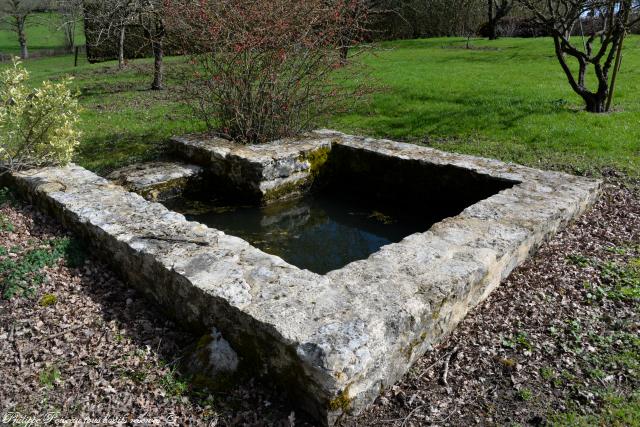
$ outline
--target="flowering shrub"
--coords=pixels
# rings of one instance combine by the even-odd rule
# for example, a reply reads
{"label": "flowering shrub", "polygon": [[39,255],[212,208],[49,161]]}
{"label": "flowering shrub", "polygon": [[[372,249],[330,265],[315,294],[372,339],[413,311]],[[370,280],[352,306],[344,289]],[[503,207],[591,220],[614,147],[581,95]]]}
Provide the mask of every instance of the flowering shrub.
{"label": "flowering shrub", "polygon": [[64,165],[71,161],[75,148],[79,142],[80,133],[77,128],[79,109],[78,102],[69,89],[70,78],[54,84],[48,81],[43,82],[40,87],[34,89],[28,86],[29,75],[19,61],[14,60],[13,65],[0,72],[0,171],[13,171],[28,168],[49,165]]}
{"label": "flowering shrub", "polygon": [[[168,30],[184,53],[191,55],[191,68],[186,78],[186,95],[193,103],[199,116],[219,135],[244,143],[259,143],[283,137],[296,135],[312,126],[320,117],[344,104],[344,100],[355,101],[361,92],[358,82],[363,80],[345,74],[346,52],[360,37],[364,15],[360,0],[272,0],[261,2],[253,0],[165,0],[167,15],[166,22]],[[340,79],[349,79],[350,85],[338,84],[335,71],[340,68]]]}

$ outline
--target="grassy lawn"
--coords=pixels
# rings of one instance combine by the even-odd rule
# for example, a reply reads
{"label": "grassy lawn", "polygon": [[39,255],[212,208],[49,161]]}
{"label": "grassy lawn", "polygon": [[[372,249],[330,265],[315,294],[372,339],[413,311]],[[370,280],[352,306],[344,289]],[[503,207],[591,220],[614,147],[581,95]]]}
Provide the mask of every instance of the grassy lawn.
{"label": "grassy lawn", "polygon": [[[428,144],[441,149],[492,157],[534,166],[567,170],[577,173],[598,173],[599,169],[610,166],[634,176],[640,174],[640,37],[631,37],[627,44],[613,114],[595,115],[583,112],[581,101],[571,90],[554,56],[550,39],[504,39],[493,42],[481,40],[471,42],[474,49],[465,49],[465,40],[453,38],[413,40],[384,43],[372,54],[361,57],[378,89],[369,102],[346,114],[339,114],[320,124],[345,131]],[[84,110],[82,114],[84,139],[76,162],[99,172],[104,172],[122,164],[155,157],[170,135],[204,129],[171,88],[178,84],[176,71],[180,66],[181,58],[168,58],[169,91],[157,92],[148,91],[150,64],[148,60],[135,61],[125,72],[117,72],[114,63],[82,64],[74,69],[72,57],[57,57],[29,61],[27,65],[35,81],[54,79],[65,74],[74,74]]]}
{"label": "grassy lawn", "polygon": [[640,37],[629,39],[620,76],[614,114],[594,115],[582,111],[582,101],[571,90],[553,53],[551,40],[547,39],[503,39],[496,41],[474,41],[472,50],[464,49],[465,41],[458,39],[430,39],[395,42],[382,45],[383,49],[378,55],[367,59],[376,78],[387,90],[375,96],[372,104],[352,114],[335,118],[333,126],[350,131],[429,143],[441,149],[500,158],[536,166],[550,167],[573,166],[577,171],[608,165],[637,174],[640,168]]}
{"label": "grassy lawn", "polygon": [[[30,51],[35,51],[45,49],[59,48],[63,46],[63,36],[61,31],[57,31],[57,27],[60,25],[58,16],[54,13],[39,13],[31,16],[27,22],[27,37],[28,47]],[[20,51],[17,36],[10,28],[9,24],[5,21],[0,20],[0,53],[9,54],[19,54]],[[76,29],[76,45],[84,45],[85,41],[84,32],[80,23]]]}

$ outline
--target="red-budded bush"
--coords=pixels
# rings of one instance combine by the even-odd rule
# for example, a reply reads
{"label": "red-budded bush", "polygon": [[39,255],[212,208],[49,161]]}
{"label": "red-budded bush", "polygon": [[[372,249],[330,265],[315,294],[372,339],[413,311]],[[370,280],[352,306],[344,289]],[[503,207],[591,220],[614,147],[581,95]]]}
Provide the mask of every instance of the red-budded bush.
{"label": "red-budded bush", "polygon": [[[177,35],[180,48],[191,57],[191,68],[185,79],[186,92],[201,117],[213,132],[241,143],[259,143],[299,134],[315,124],[317,119],[343,105],[345,100],[356,100],[361,89],[353,82],[359,79],[347,78],[349,64],[345,66],[344,52],[360,38],[364,11],[359,0],[166,0],[166,25],[171,33]],[[350,84],[339,83],[348,79]]]}

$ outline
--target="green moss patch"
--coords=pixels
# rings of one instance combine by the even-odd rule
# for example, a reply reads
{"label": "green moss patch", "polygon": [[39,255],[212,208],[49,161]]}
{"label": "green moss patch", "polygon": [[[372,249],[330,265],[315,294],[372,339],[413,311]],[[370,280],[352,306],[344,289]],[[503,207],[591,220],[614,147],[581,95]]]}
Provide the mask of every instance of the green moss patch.
{"label": "green moss patch", "polygon": [[57,296],[53,294],[46,294],[41,297],[41,298],[38,304],[42,307],[48,307],[56,304],[58,300]]}

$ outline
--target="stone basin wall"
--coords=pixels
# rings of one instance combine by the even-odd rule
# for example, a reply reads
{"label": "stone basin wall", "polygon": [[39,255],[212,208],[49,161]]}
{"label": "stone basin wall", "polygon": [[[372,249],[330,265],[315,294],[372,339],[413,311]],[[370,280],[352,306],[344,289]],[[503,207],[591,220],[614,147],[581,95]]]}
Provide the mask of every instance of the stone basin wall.
{"label": "stone basin wall", "polygon": [[332,139],[310,136],[301,140],[282,140],[260,145],[241,145],[224,139],[202,135],[190,135],[182,137],[174,137],[170,143],[176,156],[186,161],[203,167],[209,174],[209,185],[202,187],[205,193],[227,194],[236,199],[245,200],[263,205],[300,196],[308,192],[326,161],[332,145]]}
{"label": "stone basin wall", "polygon": [[333,424],[343,413],[357,413],[408,371],[414,361],[440,341],[462,318],[547,239],[591,206],[601,191],[600,181],[528,168],[499,161],[449,153],[408,144],[350,136],[330,131],[319,131],[315,142],[323,148],[338,147],[400,163],[407,162],[427,168],[454,168],[509,185],[428,229],[383,248],[369,257],[323,275],[302,270],[237,238],[190,221],[158,204],[150,202],[73,164],[65,168],[48,168],[10,176],[11,185],[81,235],[132,284],[177,320],[202,330],[217,327],[240,356],[241,363],[262,372],[289,392],[294,403],[321,424]]}

